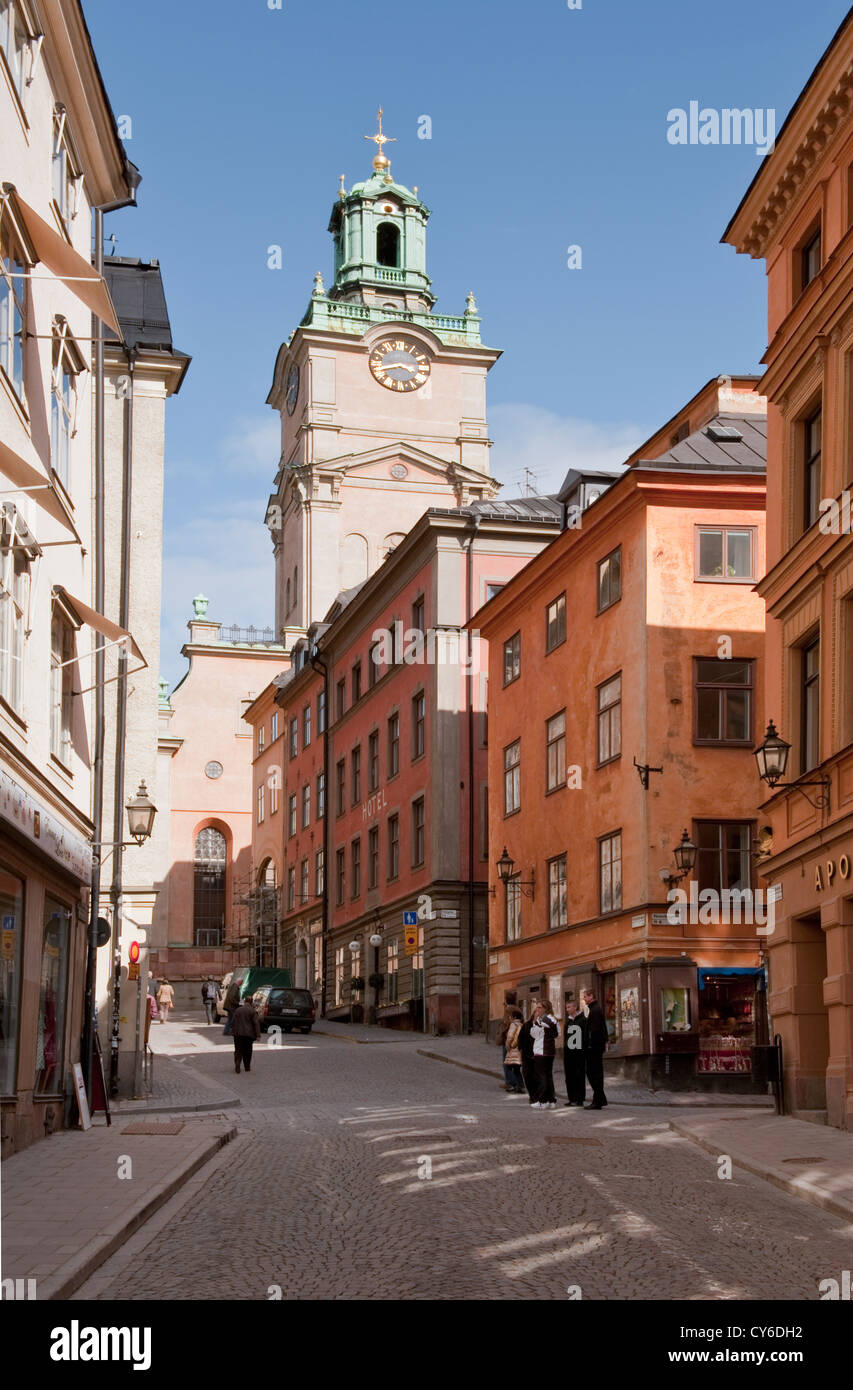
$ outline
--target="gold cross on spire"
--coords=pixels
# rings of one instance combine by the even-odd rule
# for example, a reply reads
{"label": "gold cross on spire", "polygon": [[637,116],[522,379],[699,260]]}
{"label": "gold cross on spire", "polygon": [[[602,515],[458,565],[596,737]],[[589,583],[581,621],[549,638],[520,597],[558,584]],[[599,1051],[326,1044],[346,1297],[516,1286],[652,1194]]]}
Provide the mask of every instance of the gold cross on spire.
{"label": "gold cross on spire", "polygon": [[364,136],[364,138],[372,141],[379,147],[373,161],[373,167],[378,170],[390,168],[390,161],[384,154],[383,147],[385,143],[396,143],[396,137],[389,137],[383,133],[382,124],[383,109],[380,107],[378,111],[378,121],[379,129],[378,134]]}

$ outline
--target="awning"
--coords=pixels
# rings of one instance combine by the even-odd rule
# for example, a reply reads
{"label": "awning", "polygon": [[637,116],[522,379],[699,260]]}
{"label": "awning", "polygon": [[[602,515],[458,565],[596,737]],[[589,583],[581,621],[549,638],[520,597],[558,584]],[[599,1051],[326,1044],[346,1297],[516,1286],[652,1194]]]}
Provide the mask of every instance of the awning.
{"label": "awning", "polygon": [[[698,969],[698,986],[700,990],[704,988],[709,977],[722,976],[761,976],[763,981],[765,972],[763,967],[709,967]],[[761,980],[758,986],[761,987]]]}
{"label": "awning", "polygon": [[122,338],[122,334],[106,282],[95,270],[89,261],[83,257],[31,207],[20,197],[13,185],[5,184],[2,190],[12,203],[14,214],[20,218],[38,259],[71,289],[90,310]]}
{"label": "awning", "polygon": [[68,514],[49,480],[41,470],[39,457],[29,440],[22,431],[22,437],[16,449],[0,436],[0,470],[10,481],[14,489],[23,491],[31,490],[35,501],[81,544],[80,538]]}
{"label": "awning", "polygon": [[54,591],[78,618],[80,622],[89,626],[114,643],[123,639],[127,640],[128,646],[133,655],[141,664],[138,669],[143,669],[148,664],[131,633],[71,594],[63,586],[55,585]]}

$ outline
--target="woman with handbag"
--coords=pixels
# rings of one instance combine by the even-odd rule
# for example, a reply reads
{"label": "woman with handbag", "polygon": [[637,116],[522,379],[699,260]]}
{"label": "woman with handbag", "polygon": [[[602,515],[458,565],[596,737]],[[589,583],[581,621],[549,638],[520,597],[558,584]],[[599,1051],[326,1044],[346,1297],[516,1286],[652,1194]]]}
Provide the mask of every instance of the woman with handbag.
{"label": "woman with handbag", "polygon": [[522,1056],[519,1043],[523,1020],[523,1015],[519,1009],[513,1007],[509,1012],[509,1018],[505,1042],[504,1071],[507,1083],[506,1088],[508,1094],[513,1095],[526,1094],[521,1068]]}

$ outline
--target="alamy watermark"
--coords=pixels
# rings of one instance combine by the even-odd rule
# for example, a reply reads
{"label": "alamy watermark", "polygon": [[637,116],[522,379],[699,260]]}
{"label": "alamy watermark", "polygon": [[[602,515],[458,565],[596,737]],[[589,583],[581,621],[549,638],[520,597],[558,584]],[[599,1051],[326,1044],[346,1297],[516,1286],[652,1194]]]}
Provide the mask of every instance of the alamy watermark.
{"label": "alamy watermark", "polygon": [[689,890],[673,887],[667,892],[667,900],[671,905],[667,911],[667,919],[670,924],[713,925],[742,924],[755,927],[756,935],[769,937],[775,929],[775,906],[778,899],[778,886],[767,889],[734,888],[718,890],[710,888],[700,889],[695,881],[690,881]]}
{"label": "alamy watermark", "polygon": [[772,152],[775,142],[775,108],[744,108],[700,108],[699,101],[691,100],[686,108],[672,108],[667,113],[667,141],[673,145],[734,145],[755,146],[757,157],[763,157]]}
{"label": "alamy watermark", "polygon": [[371,635],[371,659],[376,667],[389,667],[399,664],[412,666],[431,665],[453,665],[471,674],[480,673],[480,635],[478,630],[469,631],[452,628],[432,628],[425,632],[419,629],[405,629],[401,620],[396,620],[391,628],[375,629]]}

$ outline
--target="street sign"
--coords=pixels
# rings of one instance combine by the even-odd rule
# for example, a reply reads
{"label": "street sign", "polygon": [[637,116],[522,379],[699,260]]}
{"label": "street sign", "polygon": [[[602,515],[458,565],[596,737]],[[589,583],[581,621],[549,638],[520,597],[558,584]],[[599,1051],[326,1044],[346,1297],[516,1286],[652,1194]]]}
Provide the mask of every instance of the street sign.
{"label": "street sign", "polygon": [[139,961],[131,961],[128,966],[128,980],[139,980]]}
{"label": "street sign", "polygon": [[417,923],[417,911],[404,911],[403,916],[404,925],[409,926],[415,926]]}
{"label": "street sign", "polygon": [[2,930],[2,951],[0,951],[0,956],[5,960],[13,960],[15,953],[15,936],[14,931],[6,930]]}
{"label": "street sign", "polygon": [[405,932],[405,955],[410,956],[416,954],[418,949],[418,934],[416,926],[415,928],[408,928]]}

